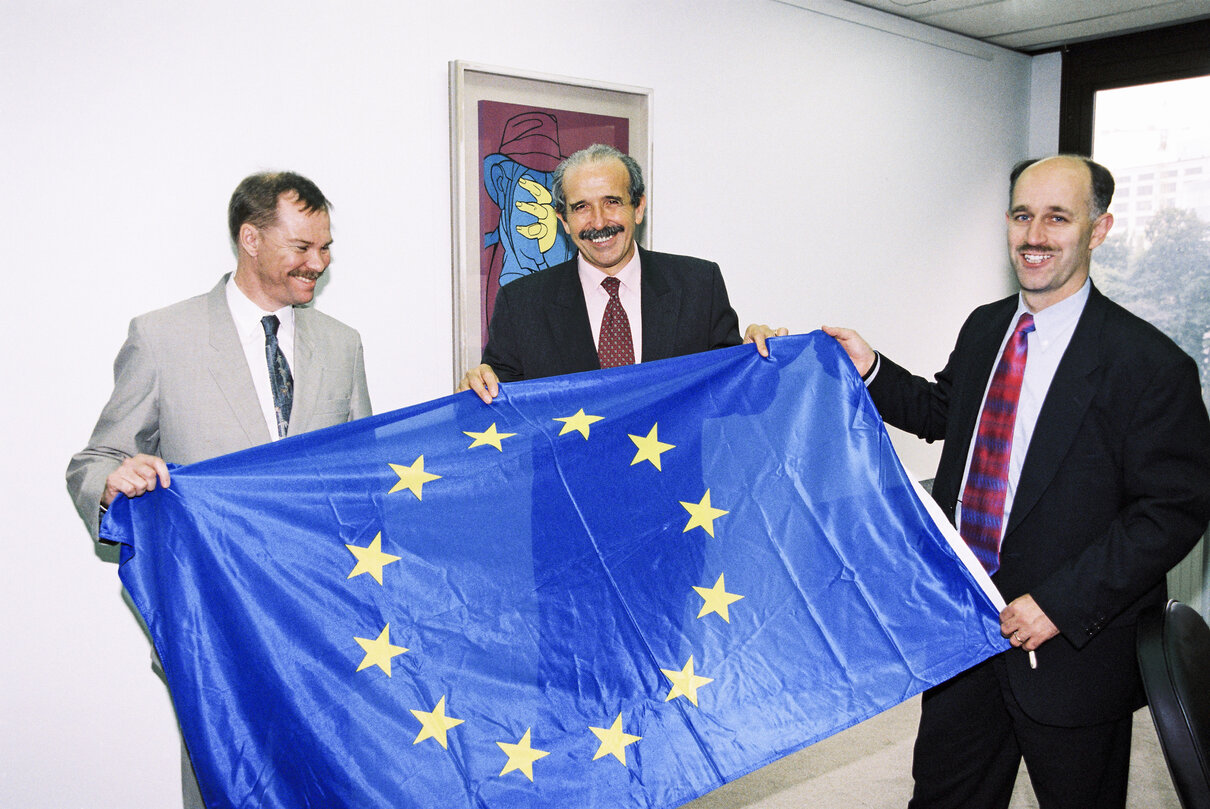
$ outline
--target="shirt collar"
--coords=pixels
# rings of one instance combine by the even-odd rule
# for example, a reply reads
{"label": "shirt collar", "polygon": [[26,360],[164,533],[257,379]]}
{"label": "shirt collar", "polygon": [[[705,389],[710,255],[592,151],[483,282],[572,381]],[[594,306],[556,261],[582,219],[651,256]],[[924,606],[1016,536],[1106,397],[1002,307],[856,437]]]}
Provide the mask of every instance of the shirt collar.
{"label": "shirt collar", "polygon": [[[1036,330],[1040,336],[1061,331],[1074,325],[1081,315],[1090,295],[1091,289],[1091,280],[1087,278],[1082,287],[1073,294],[1059,302],[1045,308],[1033,315]],[[1014,324],[1021,314],[1029,311],[1025,304],[1023,297],[1019,294],[1017,311],[1013,320]]]}
{"label": "shirt collar", "polygon": [[[640,254],[636,244],[635,252],[629,262],[618,272],[613,275],[618,278],[622,287],[635,291],[640,290],[641,272]],[[577,262],[578,272],[582,281],[588,281],[587,286],[596,287],[609,275],[588,262],[580,253]]]}
{"label": "shirt collar", "polygon": [[279,327],[293,328],[294,311],[292,306],[286,306],[272,312],[266,312],[248,298],[235,282],[234,272],[227,282],[225,289],[228,306],[240,334],[250,333],[254,330],[263,336],[262,318],[271,313],[279,318]]}

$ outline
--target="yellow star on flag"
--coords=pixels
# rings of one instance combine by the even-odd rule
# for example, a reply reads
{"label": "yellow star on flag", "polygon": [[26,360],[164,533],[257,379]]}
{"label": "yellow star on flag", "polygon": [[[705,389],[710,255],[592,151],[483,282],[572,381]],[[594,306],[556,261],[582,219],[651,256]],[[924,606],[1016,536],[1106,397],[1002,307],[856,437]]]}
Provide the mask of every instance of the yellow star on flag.
{"label": "yellow star on flag", "polygon": [[377,638],[372,640],[366,638],[354,637],[366,654],[356,671],[361,671],[371,666],[377,665],[389,676],[391,676],[391,661],[393,657],[408,651],[405,647],[392,645],[389,641],[389,622]]}
{"label": "yellow star on flag", "polygon": [[507,754],[508,760],[500,774],[502,776],[513,770],[520,770],[532,783],[533,779],[533,763],[540,758],[547,756],[549,752],[536,749],[531,746],[531,729],[527,728],[526,732],[518,743],[514,744],[502,742],[497,742],[498,746]]}
{"label": "yellow star on flag", "polygon": [[681,671],[662,669],[661,670],[673,684],[665,701],[669,701],[679,696],[685,696],[693,705],[697,706],[697,689],[713,681],[713,679],[697,676],[694,672],[693,656],[691,655]]}
{"label": "yellow star on flag", "polygon": [[475,439],[468,449],[480,446],[493,446],[498,450],[502,452],[502,439],[515,436],[515,433],[499,433],[495,423],[492,423],[490,427],[485,431],[481,432],[463,431],[465,435],[467,435]]}
{"label": "yellow star on flag", "polygon": [[658,421],[644,438],[632,434],[628,434],[638,449],[630,465],[632,466],[640,463],[645,460],[651,462],[657,470],[662,471],[660,457],[662,453],[676,447],[673,445],[659,441],[657,435]]}
{"label": "yellow star on flag", "polygon": [[679,502],[689,513],[691,517],[683,531],[685,533],[696,527],[702,527],[711,537],[715,536],[714,532],[713,521],[718,518],[729,513],[729,511],[715,508],[711,506],[710,491],[708,488],[699,504],[682,501]]}
{"label": "yellow star on flag", "polygon": [[624,766],[626,764],[625,747],[641,739],[643,737],[623,732],[622,717],[620,712],[612,725],[609,729],[590,726],[590,730],[597,736],[601,743],[593,759],[594,761],[612,753]]}
{"label": "yellow star on flag", "polygon": [[431,713],[413,709],[412,713],[421,723],[422,727],[413,744],[417,744],[426,739],[431,738],[437,741],[443,748],[448,749],[447,742],[447,731],[464,722],[464,720],[446,716],[444,701],[445,697],[443,695]]}
{"label": "yellow star on flag", "polygon": [[579,431],[586,440],[589,436],[590,425],[604,419],[600,416],[590,415],[586,415],[582,407],[575,415],[568,417],[557,417],[552,420],[564,422],[564,425],[558,434],[561,436],[574,430]]}
{"label": "yellow star on flag", "polygon": [[441,476],[429,473],[424,470],[424,456],[420,455],[413,464],[409,466],[393,464],[389,464],[399,477],[399,480],[387,494],[394,493],[408,488],[418,499],[422,499],[422,485],[441,478]]}
{"label": "yellow star on flag", "polygon": [[729,623],[729,605],[745,597],[743,596],[725,592],[724,574],[721,574],[712,588],[694,586],[693,589],[705,600],[697,617],[702,618],[711,612],[716,613]]}
{"label": "yellow star on flag", "polygon": [[382,572],[385,565],[398,561],[401,557],[381,552],[381,532],[379,532],[369,545],[364,547],[347,544],[344,546],[357,558],[357,563],[346,579],[351,579],[361,574],[368,573],[382,586],[383,578]]}

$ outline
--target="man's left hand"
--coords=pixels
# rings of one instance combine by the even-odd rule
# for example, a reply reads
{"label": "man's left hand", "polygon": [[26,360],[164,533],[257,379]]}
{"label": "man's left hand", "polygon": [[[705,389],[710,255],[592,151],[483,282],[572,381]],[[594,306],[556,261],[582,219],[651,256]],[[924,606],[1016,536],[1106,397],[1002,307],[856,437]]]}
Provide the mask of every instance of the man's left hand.
{"label": "man's left hand", "polygon": [[1030,594],[1025,594],[1012,601],[1000,614],[1001,630],[1002,636],[1008,638],[1012,646],[1031,651],[1036,649],[1043,643],[1059,634],[1059,629],[1042,610]]}
{"label": "man's left hand", "polygon": [[456,393],[471,389],[485,404],[491,404],[493,400],[499,393],[499,381],[493,369],[487,364],[480,365],[468,370],[456,388]]}
{"label": "man's left hand", "polygon": [[758,351],[762,357],[769,357],[769,350],[765,340],[771,337],[788,335],[788,328],[782,327],[775,329],[763,324],[751,324],[746,328],[743,343],[755,343]]}

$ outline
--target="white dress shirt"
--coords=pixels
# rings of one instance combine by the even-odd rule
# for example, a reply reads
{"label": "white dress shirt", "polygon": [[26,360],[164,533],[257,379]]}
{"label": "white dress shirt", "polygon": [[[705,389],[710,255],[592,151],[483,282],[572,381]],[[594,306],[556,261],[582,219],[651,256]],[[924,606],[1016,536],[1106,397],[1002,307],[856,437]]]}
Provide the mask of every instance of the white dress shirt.
{"label": "white dress shirt", "polygon": [[261,320],[268,314],[277,315],[279,322],[277,337],[279,346],[294,374],[294,307],[287,306],[272,312],[265,312],[239,289],[233,273],[225,288],[228,306],[236,326],[237,333],[247,361],[258,400],[272,440],[279,440],[278,427],[265,349],[265,333]]}
{"label": "white dress shirt", "polygon": [[[615,276],[620,281],[619,299],[626,313],[634,343],[634,355],[636,364],[642,361],[642,324],[640,284],[641,280],[641,264],[637,248],[632,258]],[[598,347],[601,325],[605,309],[610,297],[601,284],[608,274],[588,263],[581,254],[578,259],[578,274],[583,290],[594,343]]]}

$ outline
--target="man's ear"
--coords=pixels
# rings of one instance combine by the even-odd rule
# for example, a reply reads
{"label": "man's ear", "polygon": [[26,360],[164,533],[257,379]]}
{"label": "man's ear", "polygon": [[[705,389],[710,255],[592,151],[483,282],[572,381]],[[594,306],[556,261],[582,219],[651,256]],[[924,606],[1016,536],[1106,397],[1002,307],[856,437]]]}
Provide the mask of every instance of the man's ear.
{"label": "man's ear", "polygon": [[261,237],[260,230],[250,223],[246,222],[240,226],[238,233],[239,238],[238,242],[240,249],[247,253],[251,257],[257,257],[261,241]]}
{"label": "man's ear", "polygon": [[1090,238],[1089,249],[1094,249],[1104,242],[1108,235],[1114,222],[1113,214],[1105,213],[1100,216],[1094,224]]}
{"label": "man's ear", "polygon": [[635,208],[635,221],[636,225],[641,224],[645,215],[646,203],[645,193],[639,200]]}

